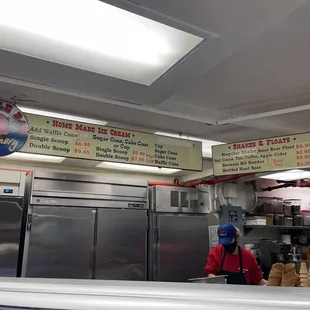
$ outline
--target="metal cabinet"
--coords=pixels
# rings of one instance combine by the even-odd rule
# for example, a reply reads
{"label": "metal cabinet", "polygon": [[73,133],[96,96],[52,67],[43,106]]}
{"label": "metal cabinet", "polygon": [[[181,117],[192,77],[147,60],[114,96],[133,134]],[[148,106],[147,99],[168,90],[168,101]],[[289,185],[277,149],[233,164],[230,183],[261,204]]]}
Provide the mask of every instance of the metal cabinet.
{"label": "metal cabinet", "polygon": [[206,199],[201,199],[201,194],[197,188],[172,188],[160,186],[154,186],[149,189],[151,199],[149,219],[148,262],[148,276],[149,280],[171,282],[185,282],[189,279],[203,276],[204,269],[209,251],[209,234],[207,213],[209,209],[209,205],[205,203]]}
{"label": "metal cabinet", "polygon": [[28,226],[29,233],[28,237],[27,258],[25,262],[24,276],[29,277],[53,278],[88,279],[133,280],[146,280],[146,250],[147,228],[147,210],[111,209],[105,208],[99,209],[68,207],[33,206]]}
{"label": "metal cabinet", "polygon": [[153,253],[154,260],[153,265],[153,280],[158,281],[184,282],[191,278],[203,276],[203,269],[205,265],[209,249],[208,246],[208,231],[207,216],[177,215],[168,215],[162,214],[160,215],[155,215],[153,219],[154,223],[153,249],[156,249]]}
{"label": "metal cabinet", "polygon": [[120,280],[146,280],[146,249],[147,227],[147,210],[141,210],[107,209],[103,208],[98,210],[98,223],[96,249],[96,260],[95,279]]}
{"label": "metal cabinet", "polygon": [[18,255],[20,238],[21,227],[22,211],[22,204],[23,198],[1,197],[0,200],[0,276],[11,277],[15,277],[17,272]]}
{"label": "metal cabinet", "polygon": [[137,183],[130,183],[119,180],[110,180],[93,176],[52,173],[34,172],[27,177],[26,184],[26,192],[28,196],[24,209],[27,213],[27,225],[21,272],[22,276],[31,277],[54,278],[89,279],[129,280],[146,280],[147,201],[147,182]]}
{"label": "metal cabinet", "polygon": [[29,242],[25,276],[29,277],[46,278],[60,278],[83,279],[88,279],[92,278],[92,273],[95,215],[95,211],[87,208],[61,207],[34,206],[31,215],[31,227],[27,227],[32,230],[29,236]]}

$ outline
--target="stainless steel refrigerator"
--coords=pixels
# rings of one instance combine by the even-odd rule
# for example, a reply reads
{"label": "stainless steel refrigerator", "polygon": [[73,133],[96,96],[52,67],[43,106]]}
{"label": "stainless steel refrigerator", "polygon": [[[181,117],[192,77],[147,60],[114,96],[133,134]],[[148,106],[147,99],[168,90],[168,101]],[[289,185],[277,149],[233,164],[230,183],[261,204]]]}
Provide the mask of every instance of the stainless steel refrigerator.
{"label": "stainless steel refrigerator", "polygon": [[210,206],[205,198],[208,193],[202,192],[195,188],[170,187],[160,186],[154,186],[149,189],[150,195],[149,233],[148,252],[149,256],[148,265],[148,274],[149,280],[157,281],[184,282],[191,278],[201,277],[204,275],[203,271],[209,250],[209,238],[207,213],[209,212]]}
{"label": "stainless steel refrigerator", "polygon": [[16,277],[17,275],[18,257],[21,234],[22,213],[25,178],[25,173],[17,171],[0,171],[0,277]]}
{"label": "stainless steel refrigerator", "polygon": [[27,179],[26,189],[29,193],[26,235],[23,257],[22,275],[26,277],[89,279],[129,280],[146,280],[147,275],[146,268],[147,216],[147,188],[145,183],[132,183],[108,180],[91,176],[35,173]]}

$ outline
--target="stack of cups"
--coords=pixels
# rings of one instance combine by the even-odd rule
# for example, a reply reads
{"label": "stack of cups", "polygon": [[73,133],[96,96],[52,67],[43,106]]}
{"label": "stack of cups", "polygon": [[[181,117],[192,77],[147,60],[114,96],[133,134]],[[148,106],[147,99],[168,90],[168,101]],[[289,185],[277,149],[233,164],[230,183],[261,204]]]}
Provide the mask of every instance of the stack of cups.
{"label": "stack of cups", "polygon": [[282,276],[283,268],[284,266],[285,265],[277,263],[279,264],[274,264],[271,269],[269,276],[268,283],[267,281],[267,286],[281,286]]}
{"label": "stack of cups", "polygon": [[309,273],[308,269],[307,264],[306,262],[301,262],[300,272],[300,276],[301,286],[304,287],[308,287],[309,285]]}
{"label": "stack of cups", "polygon": [[299,275],[296,274],[296,269],[295,264],[285,264],[283,267],[282,277],[281,286],[286,287],[295,287],[297,283],[301,282],[300,281]]}
{"label": "stack of cups", "polygon": [[[296,272],[296,268],[295,264],[291,263],[293,264],[274,264],[270,272],[268,281],[267,285],[270,286],[274,286],[293,287],[300,287],[302,284],[302,280],[298,274]],[[307,274],[306,282],[308,285],[308,272]]]}

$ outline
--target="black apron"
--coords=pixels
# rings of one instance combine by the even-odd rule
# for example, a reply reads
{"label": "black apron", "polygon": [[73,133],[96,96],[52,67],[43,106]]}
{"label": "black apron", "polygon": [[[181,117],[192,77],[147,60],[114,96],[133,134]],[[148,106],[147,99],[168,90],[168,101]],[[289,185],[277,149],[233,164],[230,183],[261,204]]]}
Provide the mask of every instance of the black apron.
{"label": "black apron", "polygon": [[240,246],[238,246],[239,256],[240,268],[240,272],[235,272],[225,271],[223,268],[225,262],[226,256],[226,250],[222,260],[220,270],[219,275],[226,275],[227,283],[228,284],[246,285],[248,284],[245,278],[243,268],[243,264],[241,250]]}

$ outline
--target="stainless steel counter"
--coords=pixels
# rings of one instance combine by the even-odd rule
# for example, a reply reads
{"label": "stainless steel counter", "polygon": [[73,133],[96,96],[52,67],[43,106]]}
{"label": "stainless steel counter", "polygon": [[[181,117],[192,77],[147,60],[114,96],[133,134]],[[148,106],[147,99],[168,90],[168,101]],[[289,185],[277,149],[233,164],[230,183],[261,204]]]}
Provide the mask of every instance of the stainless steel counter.
{"label": "stainless steel counter", "polygon": [[150,309],[154,310],[189,309],[194,310],[228,308],[232,310],[250,310],[310,309],[310,292],[308,288],[281,288],[250,286],[242,286],[203,284],[177,283],[143,282],[71,280],[23,279],[11,279],[1,278],[0,283],[0,303],[2,310],[7,306],[18,308],[23,306],[26,310],[30,308],[47,309],[90,310],[96,309],[117,310]]}

